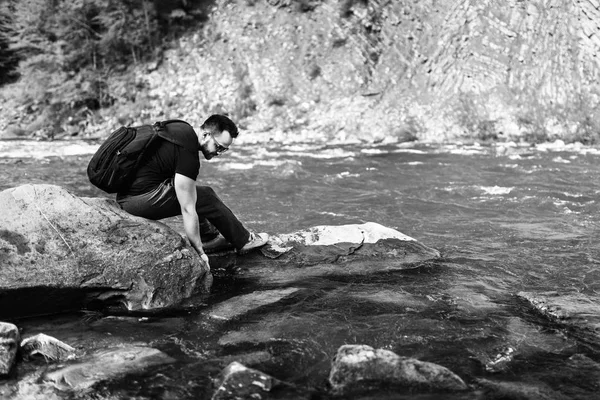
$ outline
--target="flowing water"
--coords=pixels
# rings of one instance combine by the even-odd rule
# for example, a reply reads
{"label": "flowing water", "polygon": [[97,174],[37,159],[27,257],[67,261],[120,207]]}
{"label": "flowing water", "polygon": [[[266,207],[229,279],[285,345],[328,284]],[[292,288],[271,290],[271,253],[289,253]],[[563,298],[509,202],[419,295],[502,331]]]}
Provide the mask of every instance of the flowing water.
{"label": "flowing water", "polygon": [[[394,145],[364,145],[271,144],[244,146],[202,166],[200,181],[213,187],[247,225],[256,230],[283,234],[317,225],[374,222],[394,228],[441,252],[443,259],[412,270],[391,273],[312,279],[296,283],[300,294],[279,303],[258,309],[231,322],[214,323],[202,316],[202,308],[226,298],[269,288],[218,272],[213,294],[200,306],[184,313],[147,318],[111,317],[88,321],[80,315],[66,315],[18,321],[24,335],[45,332],[73,345],[101,347],[113,343],[145,342],[166,352],[178,361],[139,375],[96,386],[96,398],[210,398],[212,380],[229,360],[240,360],[287,382],[314,387],[324,396],[331,361],[340,344],[359,343],[446,366],[470,383],[482,378],[548,387],[570,398],[594,398],[598,389],[598,371],[590,384],[589,372],[572,367],[572,356],[582,354],[600,363],[600,347],[581,342],[532,311],[515,296],[519,291],[600,294],[600,150],[578,146],[533,147]],[[6,143],[0,163],[1,173],[0,190],[25,183],[51,183],[63,186],[80,196],[103,196],[88,184],[84,173],[89,155],[74,155],[64,143],[45,144],[47,151],[61,156],[41,156],[27,144]],[[474,392],[455,398],[480,398]],[[438,398],[425,394],[418,398]],[[177,227],[178,219],[169,222]]]}

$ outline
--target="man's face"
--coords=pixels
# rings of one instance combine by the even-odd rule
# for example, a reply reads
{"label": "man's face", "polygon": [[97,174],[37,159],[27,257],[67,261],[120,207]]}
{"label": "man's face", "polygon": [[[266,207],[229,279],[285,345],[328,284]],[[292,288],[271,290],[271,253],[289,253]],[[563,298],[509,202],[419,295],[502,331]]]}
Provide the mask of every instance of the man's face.
{"label": "man's face", "polygon": [[218,134],[213,134],[207,131],[204,132],[204,136],[202,141],[200,144],[200,149],[206,159],[209,160],[216,156],[220,155],[229,149],[233,141],[233,139],[228,131],[225,130]]}

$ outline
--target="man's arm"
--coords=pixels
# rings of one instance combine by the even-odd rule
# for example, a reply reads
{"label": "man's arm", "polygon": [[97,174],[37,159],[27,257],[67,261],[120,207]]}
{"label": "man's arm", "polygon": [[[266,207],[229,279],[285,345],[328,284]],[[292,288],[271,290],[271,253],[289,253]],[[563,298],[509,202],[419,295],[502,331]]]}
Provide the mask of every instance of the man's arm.
{"label": "man's arm", "polygon": [[197,198],[196,185],[195,181],[186,176],[176,173],[174,180],[174,185],[177,198],[181,207],[183,222],[185,233],[193,248],[197,251],[199,255],[203,255],[204,251],[202,245],[199,226],[199,219],[196,210],[196,202]]}

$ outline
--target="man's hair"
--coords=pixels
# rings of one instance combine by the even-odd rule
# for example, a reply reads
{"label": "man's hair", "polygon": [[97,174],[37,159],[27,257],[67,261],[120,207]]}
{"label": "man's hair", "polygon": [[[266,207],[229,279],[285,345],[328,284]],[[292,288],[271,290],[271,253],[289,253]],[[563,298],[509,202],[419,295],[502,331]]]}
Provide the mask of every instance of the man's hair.
{"label": "man's hair", "polygon": [[236,138],[238,135],[238,129],[234,122],[225,115],[218,114],[214,114],[207,118],[204,122],[201,128],[207,130],[213,134],[220,134],[222,131],[227,130],[232,138]]}

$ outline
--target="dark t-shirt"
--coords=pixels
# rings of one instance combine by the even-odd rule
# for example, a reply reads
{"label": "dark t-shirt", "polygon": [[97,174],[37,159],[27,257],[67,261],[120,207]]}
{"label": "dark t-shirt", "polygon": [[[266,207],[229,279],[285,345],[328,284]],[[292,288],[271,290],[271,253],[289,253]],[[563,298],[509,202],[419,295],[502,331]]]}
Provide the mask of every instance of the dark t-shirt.
{"label": "dark t-shirt", "polygon": [[[129,195],[137,195],[149,192],[166,180],[174,177],[176,172],[196,181],[199,172],[200,164],[198,149],[198,140],[195,131],[189,125],[177,122],[168,124],[167,127],[169,134],[176,135],[178,142],[186,144],[185,147],[171,142],[162,138],[158,138],[156,142],[147,150],[147,154],[145,158],[141,163],[133,182],[126,194]],[[190,151],[190,146],[197,151]]]}

